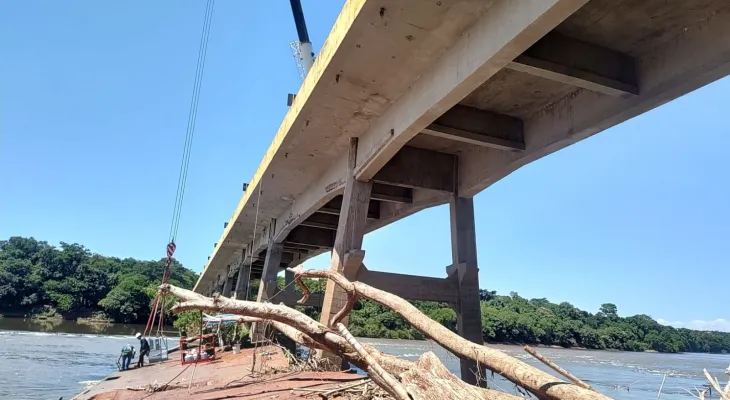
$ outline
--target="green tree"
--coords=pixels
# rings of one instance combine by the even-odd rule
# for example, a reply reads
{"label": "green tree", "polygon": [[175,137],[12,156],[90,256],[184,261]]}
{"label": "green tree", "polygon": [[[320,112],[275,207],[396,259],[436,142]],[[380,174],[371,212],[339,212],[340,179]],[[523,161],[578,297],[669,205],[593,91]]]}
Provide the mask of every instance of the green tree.
{"label": "green tree", "polygon": [[[123,260],[92,253],[82,245],[63,242],[57,248],[35,238],[12,237],[7,240],[0,241],[0,308],[4,310],[16,310],[33,313],[33,307],[51,307],[66,316],[95,313],[103,309],[109,311],[117,321],[140,321],[145,319],[150,312],[149,297],[154,296],[165,267],[166,260],[144,261],[128,258]],[[187,288],[192,288],[199,275],[186,269],[174,259],[171,266],[169,282]]]}
{"label": "green tree", "polygon": [[118,321],[130,323],[133,322],[141,322],[149,312],[151,297],[146,289],[150,282],[144,275],[138,274],[131,274],[120,277],[119,283],[99,302],[99,306],[110,316]]}
{"label": "green tree", "polygon": [[617,306],[611,303],[605,303],[600,306],[599,313],[601,315],[610,318],[614,318],[618,316],[618,313]]}

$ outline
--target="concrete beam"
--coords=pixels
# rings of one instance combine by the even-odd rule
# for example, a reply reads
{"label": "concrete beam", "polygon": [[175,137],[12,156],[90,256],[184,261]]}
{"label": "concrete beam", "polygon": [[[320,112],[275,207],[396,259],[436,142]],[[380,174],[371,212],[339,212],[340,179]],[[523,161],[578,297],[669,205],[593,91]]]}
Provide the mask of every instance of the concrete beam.
{"label": "concrete beam", "polygon": [[587,2],[587,0],[525,0],[521,1],[497,1],[468,29],[463,32],[459,40],[434,62],[430,70],[424,74],[378,118],[370,122],[369,130],[360,137],[356,175],[358,180],[370,180],[407,142],[526,50]]}
{"label": "concrete beam", "polygon": [[327,229],[322,229],[305,226],[299,226],[294,228],[286,238],[284,244],[314,246],[318,248],[332,248],[335,243],[335,232]]}
{"label": "concrete beam", "polygon": [[525,136],[526,150],[521,153],[509,153],[483,148],[459,155],[459,193],[466,197],[473,196],[523,166],[629,119],[641,114],[730,74],[730,10],[724,10],[684,28],[681,34],[635,57],[637,82],[641,90],[639,95],[626,98],[615,97],[587,90],[578,90],[554,103],[525,122]]}
{"label": "concrete beam", "polygon": [[322,303],[324,295],[323,293],[310,293],[310,294],[307,300],[304,304],[299,304],[298,302],[302,297],[301,293],[295,292],[288,292],[284,291],[277,294],[274,299],[275,302],[282,302],[286,305],[290,307],[294,307],[303,306],[310,307],[321,308]]}
{"label": "concrete beam", "polygon": [[[343,197],[341,196],[337,196],[320,208],[317,212],[330,214],[335,215],[339,215],[342,207]],[[367,215],[367,219],[379,219],[379,214],[380,202],[371,200],[368,204]]]}
{"label": "concrete beam", "polygon": [[337,215],[319,212],[315,212],[308,218],[299,224],[299,226],[304,226],[308,227],[324,229],[335,230],[337,229],[338,219],[339,219]]}
{"label": "concrete beam", "polygon": [[403,203],[407,203],[409,204],[413,202],[413,192],[411,188],[407,188],[382,184],[374,183],[372,187],[371,196],[370,194],[371,199],[383,202]]}
{"label": "concrete beam", "polygon": [[[213,252],[213,257],[207,264],[195,287],[197,290],[201,284],[215,276],[221,265],[225,265],[233,252],[240,249],[245,244],[235,245],[235,250],[228,248],[227,239],[233,236],[234,222],[247,222],[246,237],[242,242],[247,243],[260,233],[256,232],[249,236],[252,217],[245,218],[247,213],[252,213],[255,208],[254,201],[260,196],[263,179],[271,180],[270,167],[276,164],[276,158],[286,154],[293,141],[290,132],[304,130],[309,123],[308,118],[316,109],[328,88],[322,84],[327,76],[332,76],[344,58],[348,58],[347,52],[339,51],[340,48],[345,48],[355,40],[350,30],[357,26],[356,22],[363,18],[361,11],[368,2],[360,0],[345,3],[311,69],[304,80],[269,147],[236,208],[228,226],[223,232],[219,242],[223,244]],[[282,228],[284,232],[277,232],[273,237],[275,242],[280,242],[282,237],[286,236],[288,228]],[[276,206],[285,200],[278,198],[267,201],[269,207]],[[297,196],[297,202],[304,200],[302,195]],[[265,218],[277,217],[273,215]]]}
{"label": "concrete beam", "polygon": [[557,33],[550,33],[531,47],[523,54],[517,57],[507,68],[593,91],[619,97],[625,97],[639,94],[636,78],[635,61],[632,57],[601,47],[565,36]]}
{"label": "concrete beam", "polygon": [[299,195],[287,211],[277,218],[277,222],[274,233],[274,241],[281,242],[291,231],[295,227],[299,225],[317,211],[338,196],[341,196],[344,191],[344,172],[346,168],[347,154],[343,154],[320,178],[303,193]]}
{"label": "concrete beam", "polygon": [[250,263],[259,259],[263,259],[266,250],[273,241],[271,236],[276,224],[276,220],[273,220],[267,223],[262,223],[261,232],[255,236],[255,240],[247,245],[242,253],[248,255],[245,261]]}
{"label": "concrete beam", "polygon": [[315,246],[311,246],[300,244],[296,244],[284,242],[284,251],[289,253],[296,254],[308,254],[308,252],[320,249],[320,247]]}
{"label": "concrete beam", "polygon": [[456,105],[423,130],[423,134],[444,138],[475,145],[510,151],[520,151],[525,149],[523,131],[523,122],[517,118],[461,105]]}
{"label": "concrete beam", "polygon": [[422,188],[452,193],[455,188],[455,178],[456,156],[449,154],[412,147],[403,147],[373,178],[374,182],[409,188]]}
{"label": "concrete beam", "polygon": [[392,293],[408,300],[415,300],[445,302],[457,306],[459,299],[458,285],[455,279],[448,279],[419,276],[373,271],[368,270],[363,264],[359,269],[356,281],[362,282],[379,289]]}

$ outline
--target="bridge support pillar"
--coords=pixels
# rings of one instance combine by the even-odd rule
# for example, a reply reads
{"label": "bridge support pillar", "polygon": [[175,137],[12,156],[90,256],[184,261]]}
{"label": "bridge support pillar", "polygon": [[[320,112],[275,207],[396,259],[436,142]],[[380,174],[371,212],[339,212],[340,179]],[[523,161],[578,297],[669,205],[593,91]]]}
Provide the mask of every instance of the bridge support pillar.
{"label": "bridge support pillar", "polygon": [[250,275],[250,271],[251,267],[242,263],[240,264],[239,270],[234,293],[234,298],[241,300],[248,300],[248,291]]}
{"label": "bridge support pillar", "polygon": [[284,293],[285,293],[289,296],[296,296],[295,291],[294,275],[293,271],[285,270],[285,286]]}
{"label": "bridge support pillar", "polygon": [[[265,260],[258,291],[257,302],[265,302],[273,297],[277,291],[277,276],[281,263],[283,248],[283,244],[279,243],[270,243],[267,249]],[[262,341],[265,337],[266,332],[264,326],[253,322],[251,329],[251,342],[257,342]]]}
{"label": "bridge support pillar", "polygon": [[227,269],[226,275],[224,278],[224,282],[222,290],[221,295],[225,297],[230,297],[231,295],[232,288],[233,284],[233,280],[230,276],[229,278],[230,270],[230,265]]}
{"label": "bridge support pillar", "polygon": [[[340,273],[352,281],[356,278],[362,259],[361,249],[364,235],[370,197],[373,182],[360,182],[354,177],[357,154],[357,138],[351,138],[348,159],[347,171],[342,204],[339,216],[337,231],[331,257],[330,270]],[[346,304],[347,298],[345,292],[331,281],[327,281],[320,322],[325,325],[329,326],[332,317]],[[354,254],[359,254],[359,257],[350,257]],[[347,325],[347,318],[342,322]],[[335,361],[331,355],[326,355]]]}
{"label": "bridge support pillar", "polygon": [[[468,199],[454,196],[450,203],[451,238],[452,246],[452,265],[448,269],[449,277],[456,279],[458,286],[457,323],[459,335],[466,339],[479,344],[483,344],[480,303],[479,296],[478,269],[473,199]],[[484,367],[479,368],[473,361],[461,360],[461,375],[463,380],[471,384],[479,384],[479,377],[485,377]]]}

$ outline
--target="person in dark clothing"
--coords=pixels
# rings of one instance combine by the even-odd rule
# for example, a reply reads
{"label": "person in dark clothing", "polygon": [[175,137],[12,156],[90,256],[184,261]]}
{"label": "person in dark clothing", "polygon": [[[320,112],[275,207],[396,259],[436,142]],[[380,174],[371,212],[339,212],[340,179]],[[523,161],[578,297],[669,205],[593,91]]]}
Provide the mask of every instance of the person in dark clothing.
{"label": "person in dark clothing", "polygon": [[140,333],[136,333],[136,337],[140,342],[140,350],[139,359],[137,365],[138,369],[144,366],[144,356],[149,354],[150,350],[150,347],[148,342]]}

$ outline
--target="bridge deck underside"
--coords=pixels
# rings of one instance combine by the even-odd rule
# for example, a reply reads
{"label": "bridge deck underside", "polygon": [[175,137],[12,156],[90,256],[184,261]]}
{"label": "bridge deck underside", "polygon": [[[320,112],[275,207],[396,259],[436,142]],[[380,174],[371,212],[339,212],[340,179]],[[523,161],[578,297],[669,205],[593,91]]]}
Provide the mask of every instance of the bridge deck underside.
{"label": "bridge deck underside", "polygon": [[[368,208],[366,231],[372,231],[423,209],[448,202],[455,195],[469,198],[522,166],[727,75],[730,70],[730,5],[727,1],[693,0],[670,2],[659,0],[526,1],[518,11],[510,8],[517,2],[421,1],[348,1],[249,187],[217,245],[195,290],[204,290],[216,277],[241,260],[252,265],[252,276],[260,275],[269,243],[283,243],[282,267],[298,263],[333,248],[342,204],[349,137],[359,137],[357,179],[374,182]],[[495,27],[494,21],[525,26],[512,33],[509,27]],[[531,12],[536,13],[533,20],[521,21]]]}

